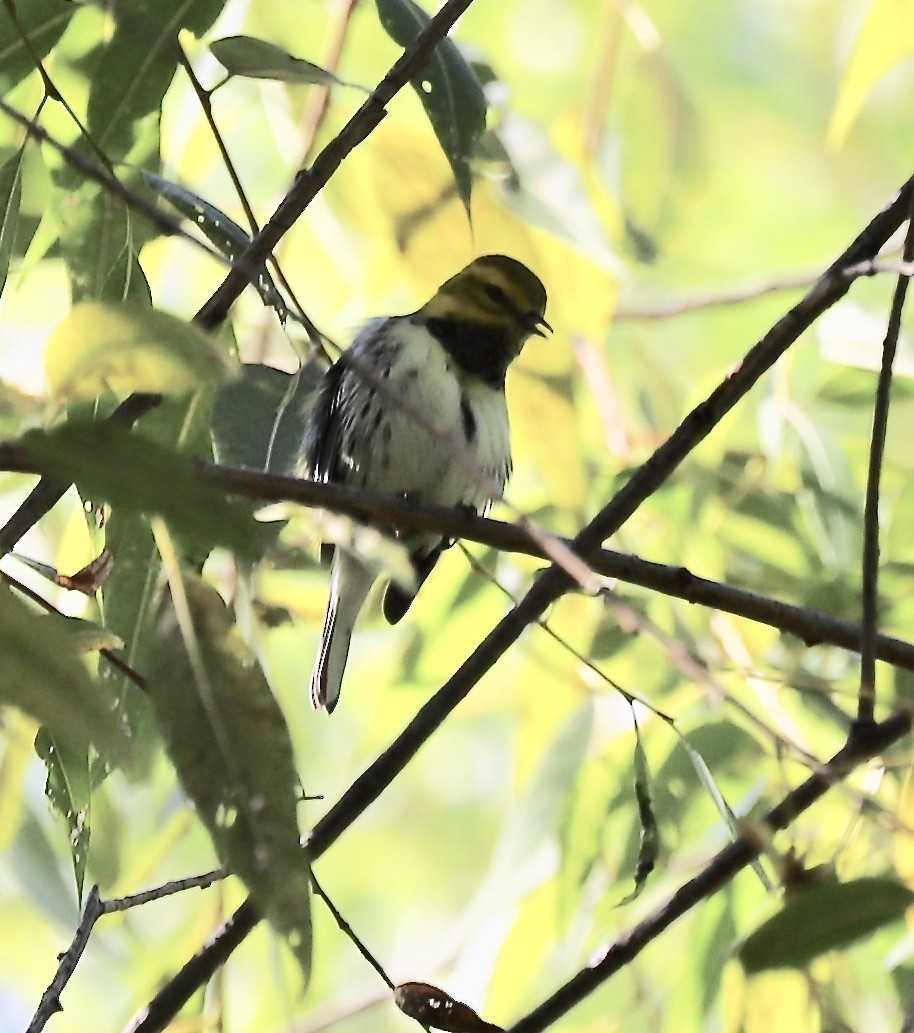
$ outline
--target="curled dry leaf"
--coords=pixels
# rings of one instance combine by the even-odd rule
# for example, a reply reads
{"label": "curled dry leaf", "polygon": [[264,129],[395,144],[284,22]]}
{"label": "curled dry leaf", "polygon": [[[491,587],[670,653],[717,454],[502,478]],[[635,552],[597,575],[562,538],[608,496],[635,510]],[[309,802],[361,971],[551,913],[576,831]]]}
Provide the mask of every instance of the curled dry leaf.
{"label": "curled dry leaf", "polygon": [[94,595],[104,584],[113,569],[114,555],[106,548],[99,556],[73,575],[57,574],[54,579],[55,584],[66,589],[78,591],[90,596]]}
{"label": "curled dry leaf", "polygon": [[503,1033],[502,1027],[485,1021],[469,1006],[456,1000],[440,989],[430,984],[418,982],[409,982],[399,985],[394,992],[394,1001],[403,1013],[426,1027],[431,1027],[451,1033]]}

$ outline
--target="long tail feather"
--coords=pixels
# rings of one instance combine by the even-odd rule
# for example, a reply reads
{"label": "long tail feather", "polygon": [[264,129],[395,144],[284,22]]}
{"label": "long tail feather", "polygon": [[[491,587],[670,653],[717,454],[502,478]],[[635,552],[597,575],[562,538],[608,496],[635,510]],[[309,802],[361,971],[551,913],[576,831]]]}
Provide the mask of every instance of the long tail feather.
{"label": "long tail feather", "polygon": [[329,601],[319,647],[311,677],[311,697],[314,707],[332,712],[337,705],[354,625],[376,575],[355,557],[339,548],[334,551],[331,576]]}

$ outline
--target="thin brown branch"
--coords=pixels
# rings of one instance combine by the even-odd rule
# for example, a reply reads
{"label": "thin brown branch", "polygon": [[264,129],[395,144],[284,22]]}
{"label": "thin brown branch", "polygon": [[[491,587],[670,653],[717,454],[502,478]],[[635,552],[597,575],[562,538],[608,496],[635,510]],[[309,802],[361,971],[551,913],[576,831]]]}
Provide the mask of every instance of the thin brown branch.
{"label": "thin brown branch", "polygon": [[26,1033],[40,1033],[54,1014],[62,1011],[60,996],[72,976],[87,945],[92,931],[98,919],[104,915],[122,911],[192,888],[204,888],[225,877],[225,871],[218,869],[201,875],[173,881],[150,890],[122,898],[116,898],[106,901],[100,898],[98,886],[93,886],[87,895],[80,921],[69,948],[60,956],[58,968],[55,975],[42,997]]}
{"label": "thin brown branch", "polygon": [[336,907],[317,880],[312,869],[311,876],[311,882],[314,892],[322,901],[332,916],[338,927],[353,944],[359,953],[379,975],[392,992],[396,987],[382,966],[355,932],[350,924]]}
{"label": "thin brown branch", "polygon": [[[573,542],[576,552],[588,558],[658,489],[689,454],[818,317],[845,294],[851,285],[843,270],[874,257],[907,216],[914,194],[914,178],[906,182],[890,205],[873,220],[816,283],[810,292],[747,354],[740,366],[701,403]],[[442,688],[424,704],[401,734],[356,780],[314,828],[308,842],[311,857],[316,860],[379,797],[488,670],[571,584],[567,574],[554,566],[543,572],[520,602],[493,629]],[[138,1022],[130,1026],[133,1033],[160,1031],[194,991],[223,963],[261,919],[249,898],[214,936],[155,997]],[[910,722],[907,714],[874,728],[866,743],[879,738],[888,726],[891,730],[890,743],[907,733]],[[798,812],[795,804],[806,796],[798,790],[776,815],[786,823]],[[829,782],[816,773],[803,785],[817,787],[806,806],[828,789]],[[749,846],[735,871],[753,859]],[[701,891],[685,906],[685,911],[705,895]],[[679,915],[679,911],[658,928],[657,933]]]}
{"label": "thin brown branch", "polygon": [[[890,311],[875,397],[864,510],[861,615],[862,636],[860,680],[857,721],[867,725],[874,720],[876,693],[876,640],[878,628],[878,590],[880,543],[879,524],[880,489],[889,413],[893,367],[909,280],[908,273],[899,273]],[[908,226],[901,263],[907,267],[914,258],[914,198],[908,213]]]}
{"label": "thin brown branch", "polygon": [[[511,1027],[508,1033],[538,1033],[557,1021],[635,958],[667,928],[693,908],[728,884],[738,873],[758,857],[765,845],[764,837],[746,832],[716,855],[698,875],[683,885],[662,905],[599,955],[536,1008]],[[909,734],[912,724],[912,713],[903,711],[853,737],[828,763],[824,771],[815,773],[790,793],[763,818],[764,823],[772,833],[786,828],[834,785],[862,763],[873,758]]]}
{"label": "thin brown branch", "polygon": [[[409,530],[428,530],[449,538],[475,542],[497,550],[548,559],[540,545],[519,525],[471,515],[452,509],[408,501],[398,497],[335,484],[322,484],[271,473],[212,464],[200,464],[201,475],[226,492],[266,502],[286,501],[347,515],[357,520]],[[754,592],[698,576],[685,567],[674,567],[610,549],[597,549],[587,556],[587,568],[596,573],[694,604],[730,613],[795,636],[807,645],[830,645],[858,653],[862,650],[860,625],[822,612],[767,597]],[[903,669],[914,671],[914,644],[885,634],[876,635],[876,658]],[[0,444],[0,469],[18,472],[40,472],[15,444]],[[560,539],[570,549],[572,540]]]}
{"label": "thin brown branch", "polygon": [[[374,90],[341,130],[317,156],[311,168],[302,172],[270,220],[232,266],[228,276],[196,314],[194,322],[204,330],[212,330],[222,323],[232,305],[284,236],[352,151],[370,135],[386,115],[386,106],[425,65],[436,47],[474,0],[447,0],[407,48]],[[11,550],[23,535],[57,503],[69,487],[43,478],[0,532],[0,555]],[[123,425],[130,425],[160,403],[161,395],[137,394],[128,397],[110,417]],[[84,172],[108,186],[119,196],[124,196],[126,189],[117,181],[103,175],[77,154]],[[0,100],[0,108],[42,140],[48,136]],[[165,217],[153,206],[149,206],[158,226]]]}

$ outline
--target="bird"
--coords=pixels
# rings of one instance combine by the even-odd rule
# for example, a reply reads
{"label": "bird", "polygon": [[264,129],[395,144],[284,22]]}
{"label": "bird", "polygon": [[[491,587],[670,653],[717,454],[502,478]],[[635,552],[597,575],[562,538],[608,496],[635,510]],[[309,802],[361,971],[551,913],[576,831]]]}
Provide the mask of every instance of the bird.
{"label": "bird", "polygon": [[[545,319],[547,296],[543,283],[524,263],[503,254],[480,256],[444,282],[422,308],[405,315],[379,317],[367,322],[317,385],[302,439],[299,473],[314,481],[363,488],[483,515],[503,491],[512,468],[505,386],[507,369],[531,334],[542,337],[553,329]],[[340,545],[332,548],[329,599],[310,684],[313,707],[332,712],[338,703],[354,625],[378,573],[366,560]],[[450,541],[430,531],[395,535],[407,549],[416,578],[410,588],[390,580],[383,596],[382,613],[390,625],[399,622]]]}

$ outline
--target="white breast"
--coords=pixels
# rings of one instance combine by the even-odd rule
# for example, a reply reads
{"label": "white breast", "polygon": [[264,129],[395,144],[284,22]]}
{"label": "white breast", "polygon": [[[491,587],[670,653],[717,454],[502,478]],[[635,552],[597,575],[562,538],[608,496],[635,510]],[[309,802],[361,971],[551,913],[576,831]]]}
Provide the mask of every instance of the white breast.
{"label": "white breast", "polygon": [[447,506],[470,506],[479,511],[502,489],[510,469],[510,449],[505,394],[462,372],[425,328],[404,320],[388,331],[396,346],[385,349],[386,361],[378,365],[376,354],[369,359],[390,396],[381,402],[390,431],[380,428],[368,445],[372,457],[366,485],[378,490],[411,494],[421,500]]}

